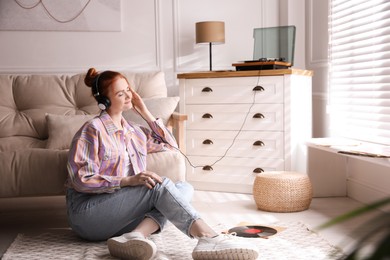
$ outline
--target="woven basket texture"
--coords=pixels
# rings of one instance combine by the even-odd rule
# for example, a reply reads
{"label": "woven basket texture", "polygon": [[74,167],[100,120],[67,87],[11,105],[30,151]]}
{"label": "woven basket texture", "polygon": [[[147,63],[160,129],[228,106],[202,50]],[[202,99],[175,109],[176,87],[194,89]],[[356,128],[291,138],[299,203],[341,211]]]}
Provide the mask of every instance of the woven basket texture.
{"label": "woven basket texture", "polygon": [[312,185],[307,175],[305,174],[294,172],[278,171],[280,172],[265,172],[257,174],[253,186],[253,195],[258,209],[260,210],[272,212],[296,212],[305,210],[309,208],[312,198]]}

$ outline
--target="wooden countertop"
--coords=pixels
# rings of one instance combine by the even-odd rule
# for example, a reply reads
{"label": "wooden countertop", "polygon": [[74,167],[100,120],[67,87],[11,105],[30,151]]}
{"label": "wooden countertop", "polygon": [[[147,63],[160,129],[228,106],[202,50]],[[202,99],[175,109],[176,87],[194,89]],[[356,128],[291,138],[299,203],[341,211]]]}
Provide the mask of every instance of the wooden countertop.
{"label": "wooden countertop", "polygon": [[271,76],[291,74],[310,76],[313,76],[313,71],[308,70],[294,69],[274,69],[272,70],[259,70],[237,71],[232,70],[226,71],[209,71],[195,72],[181,73],[177,75],[177,79],[183,79],[204,78],[211,78],[234,77],[238,77],[261,76]]}

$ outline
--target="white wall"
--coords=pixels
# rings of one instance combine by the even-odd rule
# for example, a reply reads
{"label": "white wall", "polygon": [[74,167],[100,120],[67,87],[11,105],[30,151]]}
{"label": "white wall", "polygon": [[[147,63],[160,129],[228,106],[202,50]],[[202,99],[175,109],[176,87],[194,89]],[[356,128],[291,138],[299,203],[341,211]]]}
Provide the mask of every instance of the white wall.
{"label": "white wall", "polygon": [[297,43],[295,55],[296,59],[295,67],[305,69],[305,0],[196,0],[146,0],[142,1],[132,0],[122,0],[122,32],[82,32],[40,31],[0,31],[0,73],[72,73],[83,72],[92,66],[98,69],[129,70],[143,71],[148,70],[161,70],[165,72],[170,95],[176,95],[178,91],[176,75],[182,72],[208,70],[208,45],[195,45],[195,22],[209,20],[218,20],[225,21],[225,44],[213,46],[213,70],[225,70],[234,69],[231,64],[242,60],[251,59],[253,51],[253,28],[283,25],[297,25]]}

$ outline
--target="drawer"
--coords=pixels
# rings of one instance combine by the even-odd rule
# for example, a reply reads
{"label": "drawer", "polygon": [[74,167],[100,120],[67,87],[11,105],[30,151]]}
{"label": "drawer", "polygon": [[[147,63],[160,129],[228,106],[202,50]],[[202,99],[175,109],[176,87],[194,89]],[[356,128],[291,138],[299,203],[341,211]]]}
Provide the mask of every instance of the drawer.
{"label": "drawer", "polygon": [[235,105],[188,105],[185,112],[188,116],[188,120],[186,122],[186,126],[187,130],[239,130],[244,122],[243,130],[283,131],[283,104],[257,104],[252,106],[249,104],[239,104]]}
{"label": "drawer", "polygon": [[[233,103],[283,103],[283,76],[278,76],[276,77],[260,77],[224,78],[214,79],[216,78],[198,79],[185,80],[185,98],[184,102],[187,104],[210,104]],[[257,86],[256,90],[253,89]]]}
{"label": "drawer", "polygon": [[252,184],[257,173],[261,169],[264,171],[280,171],[284,170],[284,159],[264,159],[240,158],[226,157],[211,166],[212,170],[207,170],[203,169],[203,166],[210,165],[221,158],[218,157],[211,157],[189,156],[190,161],[196,166],[201,166],[196,168],[187,165],[186,180],[200,182],[212,182],[224,184],[234,184],[238,185],[243,184]]}
{"label": "drawer", "polygon": [[188,130],[186,137],[186,151],[187,155],[208,156],[223,156],[230,146],[228,153],[227,151],[227,156],[239,157],[276,158],[283,158],[284,154],[284,149],[283,145],[284,137],[283,132],[273,131],[275,132],[257,131],[241,131],[238,135],[238,131],[200,131]]}

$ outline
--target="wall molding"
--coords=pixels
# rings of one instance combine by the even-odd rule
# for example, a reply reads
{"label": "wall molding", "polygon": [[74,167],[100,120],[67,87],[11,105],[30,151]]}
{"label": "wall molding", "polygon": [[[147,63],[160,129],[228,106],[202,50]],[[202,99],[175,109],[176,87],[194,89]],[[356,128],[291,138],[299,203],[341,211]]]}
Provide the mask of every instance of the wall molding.
{"label": "wall molding", "polygon": [[156,65],[156,70],[162,70],[162,41],[161,37],[162,33],[161,29],[163,23],[161,19],[162,16],[161,11],[161,0],[154,0],[154,4],[155,22],[155,47],[156,61],[155,59]]}
{"label": "wall molding", "polygon": [[314,0],[306,0],[307,6],[307,17],[308,21],[306,23],[308,28],[307,33],[307,45],[308,50],[307,55],[308,53],[308,62],[311,68],[319,68],[328,67],[328,59],[314,59],[313,50],[314,52],[313,41],[313,34],[314,36],[313,29],[313,21],[314,9],[313,11]]}
{"label": "wall molding", "polygon": [[173,25],[173,42],[174,46],[173,59],[173,67],[175,72],[180,72],[179,67],[180,59],[179,55],[180,51],[179,52],[180,47],[179,42],[179,19],[178,4],[178,0],[173,0],[172,7],[173,18],[173,22],[172,27]]}
{"label": "wall molding", "polygon": [[261,23],[260,27],[265,27],[267,20],[266,18],[267,12],[262,11],[265,10],[266,10],[266,2],[264,0],[260,0],[260,4],[261,8],[260,12],[261,14],[261,21],[260,21]]}

